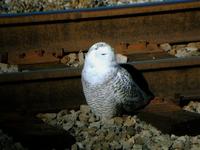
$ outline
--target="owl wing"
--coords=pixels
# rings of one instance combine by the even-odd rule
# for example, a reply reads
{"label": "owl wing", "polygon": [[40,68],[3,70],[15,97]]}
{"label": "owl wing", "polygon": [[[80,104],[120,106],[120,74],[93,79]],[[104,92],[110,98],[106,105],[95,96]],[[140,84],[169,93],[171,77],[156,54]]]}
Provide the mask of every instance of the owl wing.
{"label": "owl wing", "polygon": [[141,107],[147,103],[144,97],[144,93],[143,92],[139,87],[134,81],[132,77],[129,73],[128,71],[123,68],[120,68],[117,74],[118,82],[117,87],[119,95],[119,99],[118,100],[121,105],[122,109],[126,111],[127,112],[132,112]]}

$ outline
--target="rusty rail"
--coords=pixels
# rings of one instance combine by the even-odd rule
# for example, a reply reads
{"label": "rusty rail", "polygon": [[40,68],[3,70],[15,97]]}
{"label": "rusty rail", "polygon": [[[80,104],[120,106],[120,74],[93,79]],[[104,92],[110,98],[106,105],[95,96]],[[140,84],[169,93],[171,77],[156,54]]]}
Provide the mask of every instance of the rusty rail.
{"label": "rusty rail", "polygon": [[144,7],[139,5],[129,7],[125,7],[108,9],[93,9],[77,11],[71,11],[52,13],[48,13],[20,15],[10,15],[0,16],[0,42],[1,52],[24,51],[35,49],[40,50],[60,50],[62,49],[67,52],[87,49],[92,44],[98,41],[105,41],[117,48],[122,42],[127,43],[131,43],[137,41],[145,41],[158,43],[169,42],[177,42],[196,41],[200,40],[200,10],[199,12],[200,5],[200,1],[189,1],[182,3],[169,3],[149,5]]}
{"label": "rusty rail", "polygon": [[[80,67],[76,68],[72,67],[66,67],[63,65],[59,65],[59,67],[52,67],[52,69],[49,65],[49,69],[28,70],[27,70],[20,72],[1,74],[0,77],[0,83],[28,81],[31,80],[53,79],[62,78],[67,78],[80,77],[82,68]],[[171,58],[165,59],[151,60],[137,61],[128,63],[126,64],[131,65],[141,72],[150,72],[156,70],[167,70],[181,68],[185,69],[186,68],[198,68],[200,65],[200,58],[198,57],[190,57],[188,58]]]}
{"label": "rusty rail", "polygon": [[[80,77],[81,68],[69,68],[64,67],[60,68],[43,69],[25,72],[13,73],[4,74],[0,75],[0,85],[1,101],[2,105],[0,106],[1,110],[12,109],[10,110],[27,111],[33,111],[37,112],[42,111],[53,111],[66,108],[73,108],[77,107],[81,104],[85,103],[84,97],[82,92],[82,88],[81,84]],[[144,78],[148,84],[150,89],[156,96],[170,98],[176,98],[177,95],[182,95],[189,94],[194,92],[199,93],[200,77],[200,57],[192,57],[190,58],[183,58],[181,59],[173,58],[157,60],[141,61],[133,62],[125,65],[130,65],[132,68],[136,78],[144,77]]]}

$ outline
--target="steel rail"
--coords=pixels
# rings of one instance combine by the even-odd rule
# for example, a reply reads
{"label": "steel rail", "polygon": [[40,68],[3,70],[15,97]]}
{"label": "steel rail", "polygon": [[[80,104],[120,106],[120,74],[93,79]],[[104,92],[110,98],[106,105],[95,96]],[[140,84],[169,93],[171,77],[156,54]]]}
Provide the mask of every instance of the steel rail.
{"label": "steel rail", "polygon": [[163,3],[145,6],[136,5],[136,6],[100,9],[91,9],[87,10],[62,12],[33,14],[17,16],[7,15],[0,17],[0,52],[25,51],[35,49],[46,49],[44,50],[62,49],[67,52],[83,50],[87,49],[92,44],[98,41],[105,41],[111,44],[116,49],[120,43],[131,43],[137,41],[144,41],[160,43],[167,42],[181,42],[196,41],[200,40],[200,1],[188,1],[183,3]]}
{"label": "steel rail", "polygon": [[[27,70],[21,72],[5,73],[0,75],[0,85],[1,83],[12,82],[16,82],[33,80],[52,79],[63,78],[67,78],[80,77],[82,68],[80,67],[76,68],[72,67],[63,67],[65,66],[59,67],[54,67],[52,68],[49,66],[50,69]],[[182,68],[195,67],[199,67],[200,65],[200,57],[189,57],[187,58],[170,58],[166,59],[150,60],[138,61],[127,63],[127,64],[132,66],[134,67],[141,72],[158,70],[162,70]]]}
{"label": "steel rail", "polygon": [[[13,73],[9,73],[0,75],[1,110],[5,110],[30,111],[36,112],[45,111],[53,111],[66,108],[77,108],[81,104],[85,103],[81,85],[80,76],[81,68],[68,68],[61,68],[38,70],[25,72]],[[177,95],[185,96],[190,95],[194,93],[199,93],[200,77],[200,61],[199,57],[179,59],[174,58],[157,60],[147,61],[143,61],[133,62],[128,64],[122,65],[132,73],[135,81],[146,86],[147,85],[154,94],[155,96],[169,98],[173,99],[177,98]]]}
{"label": "steel rail", "polygon": [[[104,7],[92,8],[72,9],[60,11],[35,12],[30,13],[10,14],[0,14],[0,18],[2,18],[2,21],[0,21],[0,25],[28,23],[39,22],[47,22],[63,20],[78,20],[91,18],[106,17],[120,16],[138,14],[142,14],[160,12],[172,11],[175,10],[175,11],[192,9],[198,9],[200,6],[200,2],[197,0],[174,0],[176,1],[162,2],[156,2],[137,4],[133,4],[118,6],[112,6]],[[21,18],[20,20],[18,19]]]}

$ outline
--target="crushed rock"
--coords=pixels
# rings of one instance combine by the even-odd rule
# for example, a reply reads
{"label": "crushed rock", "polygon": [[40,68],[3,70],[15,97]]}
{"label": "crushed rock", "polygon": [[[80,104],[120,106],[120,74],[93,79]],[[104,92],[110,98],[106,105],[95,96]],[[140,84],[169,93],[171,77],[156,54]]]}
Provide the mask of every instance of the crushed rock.
{"label": "crushed rock", "polygon": [[198,102],[190,101],[189,104],[183,107],[184,110],[197,113],[200,113],[200,102]]}
{"label": "crushed rock", "polygon": [[200,42],[190,42],[192,43],[184,44],[175,44],[171,45],[168,43],[166,43],[160,44],[160,48],[165,51],[172,55],[174,55],[174,56],[183,58],[184,57],[196,56],[200,56]]}
{"label": "crushed rock", "polygon": [[111,6],[118,5],[131,4],[136,3],[155,2],[159,2],[168,1],[166,0],[1,0],[0,3],[0,13],[18,13],[37,12],[47,11],[58,10],[64,10],[82,8],[90,8]]}
{"label": "crushed rock", "polygon": [[12,137],[9,136],[2,132],[4,131],[0,130],[0,150],[28,150],[22,146],[19,142],[14,142],[12,138]]}
{"label": "crushed rock", "polygon": [[[72,135],[76,138],[76,143],[72,145],[71,150],[82,149],[122,149],[126,150],[131,149],[141,150],[146,149],[172,150],[183,149],[192,149],[194,150],[200,146],[200,135],[196,136],[178,136],[174,135],[164,134],[153,126],[142,121],[136,116],[129,116],[115,117],[111,119],[107,120],[102,120],[94,115],[91,111],[88,105],[81,105],[79,110],[75,111],[75,110],[68,111],[62,110],[56,114],[58,115],[55,117],[50,116],[51,119],[58,123],[54,125],[62,127],[66,130]],[[38,117],[47,123],[50,121],[47,119],[42,119],[43,115],[38,115]]]}
{"label": "crushed rock", "polygon": [[12,65],[4,63],[0,63],[0,74],[5,73],[18,72],[19,72],[18,66],[16,65]]}

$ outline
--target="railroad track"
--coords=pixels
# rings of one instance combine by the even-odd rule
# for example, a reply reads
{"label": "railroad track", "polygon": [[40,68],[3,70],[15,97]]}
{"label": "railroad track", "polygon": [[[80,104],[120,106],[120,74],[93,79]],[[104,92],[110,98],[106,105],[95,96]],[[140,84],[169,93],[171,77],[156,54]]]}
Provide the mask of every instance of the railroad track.
{"label": "railroad track", "polygon": [[[150,5],[142,5],[105,8],[75,10],[56,12],[25,14],[14,15],[14,14],[0,16],[0,61],[12,64],[18,64],[23,69],[30,70],[15,73],[3,74],[0,75],[0,101],[1,119],[1,123],[4,128],[17,121],[15,119],[12,114],[24,115],[22,123],[28,122],[25,128],[32,126],[33,120],[27,118],[38,112],[51,112],[63,109],[77,109],[80,105],[85,103],[80,80],[81,67],[77,68],[70,68],[60,64],[60,57],[71,52],[86,51],[89,46],[98,41],[105,41],[112,45],[118,52],[127,55],[131,60],[126,65],[134,71],[135,76],[139,81],[143,80],[144,86],[148,86],[154,95],[163,101],[153,102],[148,107],[138,114],[141,118],[151,123],[159,128],[164,132],[181,134],[199,134],[200,116],[192,113],[182,111],[179,104],[195,97],[200,100],[200,57],[176,58],[159,49],[158,45],[162,43],[183,43],[200,41],[200,1],[186,1],[176,3],[157,3]],[[23,136],[30,136],[32,133],[20,130],[17,134],[24,133]],[[37,131],[40,129],[32,127],[34,132],[38,136]],[[160,118],[162,120],[155,121],[154,117]],[[45,137],[49,132],[46,132],[42,134]],[[185,132],[186,125],[189,129]],[[44,124],[38,122],[39,126]],[[65,134],[59,131],[56,133]],[[49,129],[51,131],[58,129]],[[10,126],[9,130],[14,126]],[[55,132],[51,132],[53,136]],[[18,128],[13,131],[18,131]],[[5,119],[7,115],[10,116]]]}

